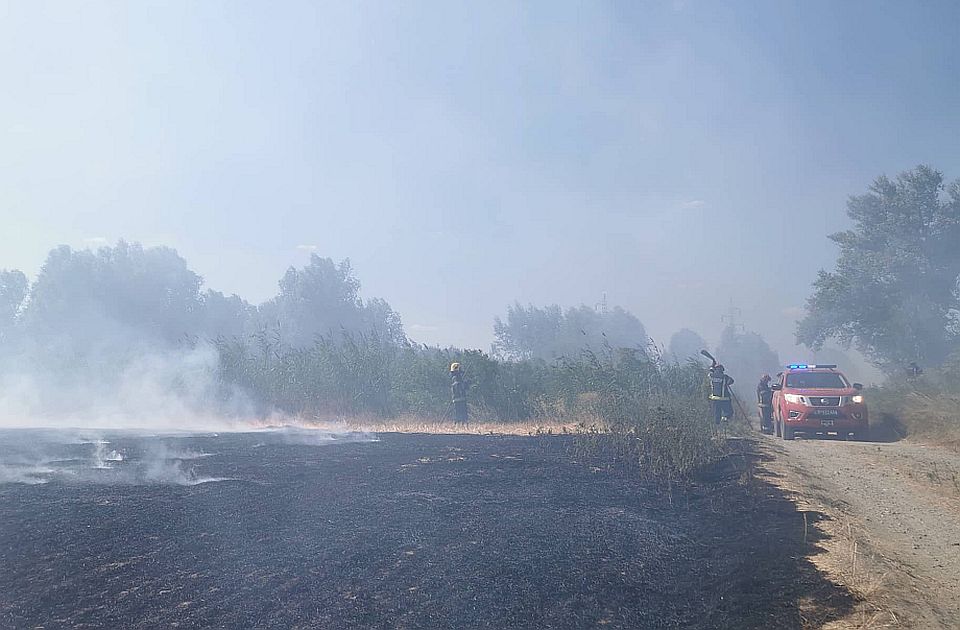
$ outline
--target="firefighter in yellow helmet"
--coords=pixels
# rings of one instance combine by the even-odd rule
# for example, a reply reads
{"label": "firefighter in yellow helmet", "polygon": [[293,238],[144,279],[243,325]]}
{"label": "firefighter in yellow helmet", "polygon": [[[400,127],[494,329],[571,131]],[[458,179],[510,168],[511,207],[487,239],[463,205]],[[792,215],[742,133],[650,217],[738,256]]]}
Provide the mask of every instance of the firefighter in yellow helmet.
{"label": "firefighter in yellow helmet", "polygon": [[734,379],[725,373],[724,365],[715,362],[708,372],[710,393],[709,396],[714,416],[714,421],[716,425],[720,425],[723,419],[732,419],[734,415],[731,399],[732,395],[730,386],[734,383]]}
{"label": "firefighter in yellow helmet", "polygon": [[450,364],[451,387],[452,398],[454,409],[454,421],[458,423],[468,423],[467,388],[467,384],[461,366],[459,362],[454,362]]}

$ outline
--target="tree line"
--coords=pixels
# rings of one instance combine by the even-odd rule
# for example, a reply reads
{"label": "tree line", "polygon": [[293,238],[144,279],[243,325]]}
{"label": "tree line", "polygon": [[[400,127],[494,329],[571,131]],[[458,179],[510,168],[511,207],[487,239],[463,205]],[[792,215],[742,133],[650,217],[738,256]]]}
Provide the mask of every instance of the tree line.
{"label": "tree line", "polygon": [[[697,332],[684,328],[673,335],[665,349],[653,344],[639,318],[623,308],[512,305],[493,323],[495,340],[490,352],[424,346],[407,338],[399,315],[384,299],[362,299],[359,282],[349,264],[313,255],[305,266],[286,270],[274,297],[258,305],[209,289],[174,249],[122,242],[93,251],[59,247],[51,251],[33,283],[17,270],[0,271],[0,354],[20,370],[27,366],[54,374],[85,372],[107,381],[137,356],[159,348],[193,347],[204,342],[216,349],[216,377],[223,388],[243,389],[261,411],[276,408],[297,414],[347,413],[445,415],[449,404],[447,365],[461,361],[471,376],[472,403],[479,414],[504,420],[571,412],[582,394],[569,377],[588,356],[605,365],[665,373],[666,366],[693,366],[707,343]],[[960,183],[945,185],[942,173],[922,166],[891,179],[879,177],[864,195],[850,197],[846,210],[853,227],[830,237],[841,249],[834,271],[820,271],[797,331],[797,341],[819,351],[828,340],[860,351],[891,374],[910,362],[936,367],[957,356],[960,345]],[[728,326],[714,352],[743,383],[779,367],[780,359],[759,334]]]}
{"label": "tree line", "polygon": [[[687,363],[706,345],[700,336],[689,330],[676,334],[667,352],[657,350],[637,316],[617,306],[607,311],[583,306],[570,308],[511,305],[504,320],[495,319],[492,352],[423,346],[407,338],[399,316],[384,299],[361,299],[359,282],[349,264],[313,255],[305,267],[288,269],[278,283],[278,295],[256,306],[239,297],[204,288],[202,280],[173,249],[122,242],[93,251],[60,246],[51,251],[32,284],[20,270],[0,271],[0,351],[8,367],[42,373],[61,391],[85,374],[101,383],[120,382],[130,364],[150,352],[209,344],[217,351],[216,377],[223,389],[242,389],[262,414],[274,409],[304,414],[446,415],[449,403],[447,366],[455,360],[464,364],[471,382],[472,404],[479,415],[505,420],[571,413],[579,393],[568,376],[587,351],[612,365],[657,366]],[[750,348],[731,335],[724,342],[728,354],[749,360]]]}

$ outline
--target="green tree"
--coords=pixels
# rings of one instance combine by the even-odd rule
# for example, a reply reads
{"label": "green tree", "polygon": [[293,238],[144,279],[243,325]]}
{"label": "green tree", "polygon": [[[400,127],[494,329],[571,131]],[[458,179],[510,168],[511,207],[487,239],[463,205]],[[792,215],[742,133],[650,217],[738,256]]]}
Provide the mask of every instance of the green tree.
{"label": "green tree", "polygon": [[495,354],[502,357],[517,360],[535,358],[553,358],[551,351],[555,352],[559,346],[564,317],[561,309],[557,304],[543,308],[531,306],[525,307],[516,303],[508,308],[506,322],[496,316],[494,325],[495,341],[493,345]]}
{"label": "green tree", "polygon": [[853,228],[829,236],[841,248],[834,272],[821,271],[814,285],[814,292],[807,302],[807,316],[797,324],[797,341],[815,349],[821,348],[826,340],[835,339],[844,347],[854,346],[883,369],[891,373],[911,361],[926,365],[940,365],[960,341],[958,282],[960,274],[960,182],[945,187],[942,173],[926,166],[920,166],[891,180],[883,176],[874,181],[866,194],[849,198],[846,212],[854,224]]}
{"label": "green tree", "polygon": [[318,337],[339,338],[341,332],[365,334],[375,330],[379,339],[400,343],[405,340],[399,315],[383,299],[374,299],[365,304],[359,296],[360,283],[353,273],[348,259],[339,263],[313,254],[309,264],[302,269],[289,268],[279,283],[280,290],[277,296],[259,307],[260,320],[267,326],[279,325],[283,343],[298,347],[309,347]]}

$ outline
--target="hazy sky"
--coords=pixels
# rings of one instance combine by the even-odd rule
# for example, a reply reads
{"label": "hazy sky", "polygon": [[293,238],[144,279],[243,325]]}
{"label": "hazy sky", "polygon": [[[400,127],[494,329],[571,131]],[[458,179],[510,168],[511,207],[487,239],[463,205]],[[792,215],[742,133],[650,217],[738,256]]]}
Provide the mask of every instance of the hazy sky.
{"label": "hazy sky", "polygon": [[211,287],[258,302],[271,296],[285,267],[306,262],[308,253],[351,259],[367,296],[384,296],[402,315],[409,335],[425,342],[488,347],[493,320],[510,302],[596,304],[602,295],[636,313],[664,344],[678,327],[693,327],[715,343],[730,299],[743,310],[743,320],[789,356],[794,325],[818,268],[833,266],[835,251],[825,234],[845,227],[845,197],[862,192],[873,178],[927,163],[960,178],[960,4],[953,2],[467,2],[40,2],[0,2],[0,266],[36,273],[50,247],[63,243],[81,247],[124,239],[174,246]]}

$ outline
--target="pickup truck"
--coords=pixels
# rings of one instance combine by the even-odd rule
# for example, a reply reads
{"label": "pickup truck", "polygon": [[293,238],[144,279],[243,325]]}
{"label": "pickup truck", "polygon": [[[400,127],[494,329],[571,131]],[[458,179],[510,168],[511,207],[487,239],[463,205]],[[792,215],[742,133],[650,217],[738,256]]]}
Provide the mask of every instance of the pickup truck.
{"label": "pickup truck", "polygon": [[861,391],[863,387],[860,383],[852,383],[840,372],[836,370],[836,365],[791,364],[778,375],[778,379],[771,387],[773,391],[773,416],[776,435],[790,441],[797,433],[806,436],[833,434],[847,439],[866,439],[869,430],[868,411]]}

